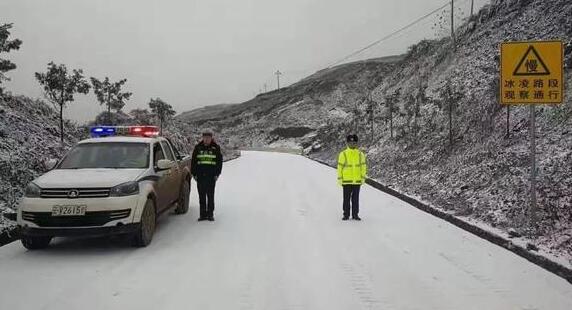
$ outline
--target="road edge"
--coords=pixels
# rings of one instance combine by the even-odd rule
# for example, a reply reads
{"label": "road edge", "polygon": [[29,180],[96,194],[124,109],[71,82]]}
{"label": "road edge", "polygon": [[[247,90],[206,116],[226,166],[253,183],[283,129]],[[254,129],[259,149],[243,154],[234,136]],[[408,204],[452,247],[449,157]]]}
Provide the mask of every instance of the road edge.
{"label": "road edge", "polygon": [[[453,215],[433,207],[403,193],[389,187],[371,178],[367,178],[366,183],[374,188],[401,200],[420,210],[437,217],[470,233],[488,241],[507,250],[552,273],[564,279],[572,284],[572,269],[565,266],[546,257],[527,250],[526,248],[514,243],[508,238],[486,230],[472,223],[463,220]],[[303,156],[311,160],[331,168],[336,169],[331,165],[318,159]]]}

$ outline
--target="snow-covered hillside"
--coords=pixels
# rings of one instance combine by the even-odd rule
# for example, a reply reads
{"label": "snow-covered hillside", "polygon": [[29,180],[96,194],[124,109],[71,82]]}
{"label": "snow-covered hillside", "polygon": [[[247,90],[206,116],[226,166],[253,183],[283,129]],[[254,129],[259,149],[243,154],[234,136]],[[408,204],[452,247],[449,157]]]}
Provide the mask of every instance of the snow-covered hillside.
{"label": "snow-covered hillside", "polygon": [[270,143],[290,141],[298,144],[314,136],[319,129],[338,127],[342,124],[348,129],[353,127],[352,120],[356,115],[360,116],[362,101],[369,91],[379,84],[383,77],[395,69],[396,63],[404,57],[394,56],[344,65],[321,71],[291,86],[259,95],[255,98],[242,104],[208,107],[178,115],[177,120],[191,128],[210,128],[234,145],[245,146],[265,146]]}
{"label": "snow-covered hillside", "polygon": [[[572,127],[572,3],[568,0],[495,0],[458,29],[455,50],[449,39],[422,42],[412,47],[404,57],[365,61],[343,65],[320,72],[284,89],[263,94],[245,103],[217,108],[216,113],[201,112],[209,118],[196,117],[185,119],[184,114],[178,119],[188,125],[213,128],[238,146],[299,146],[311,157],[333,163],[337,152],[343,147],[345,134],[355,130],[362,138],[362,143],[369,155],[371,177],[402,191],[419,197],[441,208],[505,230],[513,229],[524,234],[527,227],[528,189],[528,111],[525,106],[510,109],[510,137],[506,137],[506,108],[501,107],[498,101],[499,42],[507,41],[541,39],[563,39],[565,44],[566,102],[560,106],[537,107],[538,131],[537,137],[539,225],[537,244],[561,254],[572,257]],[[447,81],[458,98],[453,113],[453,145],[449,146],[448,101],[444,95]],[[393,116],[393,139],[389,129],[391,124],[387,98],[398,91]],[[371,129],[370,107],[374,114],[373,137]],[[372,104],[367,100],[371,93]]]}
{"label": "snow-covered hillside", "polygon": [[57,114],[52,108],[42,101],[34,100],[21,96],[0,96],[0,232],[11,224],[7,223],[1,213],[13,211],[22,196],[26,186],[30,181],[46,170],[45,161],[52,158],[58,158],[78,140],[85,136],[85,131],[80,129],[73,123],[65,121],[65,129],[64,144],[60,144],[59,129],[59,119]]}

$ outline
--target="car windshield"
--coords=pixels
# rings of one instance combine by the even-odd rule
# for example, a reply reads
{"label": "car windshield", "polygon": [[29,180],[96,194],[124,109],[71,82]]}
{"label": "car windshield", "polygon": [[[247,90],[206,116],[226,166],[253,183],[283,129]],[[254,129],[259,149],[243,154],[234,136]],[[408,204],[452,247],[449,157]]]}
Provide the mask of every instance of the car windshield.
{"label": "car windshield", "polygon": [[66,156],[60,164],[57,169],[72,169],[95,168],[132,169],[136,169],[147,168],[149,164],[149,146],[145,143],[111,142],[104,142],[100,143],[90,143],[80,144],[71,150]]}

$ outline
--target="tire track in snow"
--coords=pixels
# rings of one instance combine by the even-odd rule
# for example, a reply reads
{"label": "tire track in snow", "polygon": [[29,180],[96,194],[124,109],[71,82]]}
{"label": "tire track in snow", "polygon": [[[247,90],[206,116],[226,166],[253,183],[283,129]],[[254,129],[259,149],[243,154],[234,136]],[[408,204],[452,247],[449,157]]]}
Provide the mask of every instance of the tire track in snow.
{"label": "tire track in snow", "polygon": [[477,281],[481,285],[487,288],[489,292],[494,292],[498,296],[502,298],[506,302],[508,302],[508,293],[510,293],[510,290],[500,286],[494,285],[494,281],[489,277],[484,276],[474,271],[468,265],[464,264],[457,259],[453,257],[442,252],[439,252],[438,255],[447,261],[452,265],[464,273],[468,275]]}
{"label": "tire track in snow", "polygon": [[[394,308],[388,301],[376,299],[373,291],[373,287],[371,277],[368,272],[365,271],[360,264],[353,264],[346,262],[342,262],[340,266],[348,278],[352,289],[357,296],[360,302],[365,309],[391,309]],[[383,308],[379,307],[383,305]]]}
{"label": "tire track in snow", "polygon": [[241,287],[239,297],[239,309],[242,310],[249,310],[254,309],[255,304],[254,303],[253,294],[252,290],[253,282],[252,274],[249,274],[247,278],[245,280],[241,285]]}

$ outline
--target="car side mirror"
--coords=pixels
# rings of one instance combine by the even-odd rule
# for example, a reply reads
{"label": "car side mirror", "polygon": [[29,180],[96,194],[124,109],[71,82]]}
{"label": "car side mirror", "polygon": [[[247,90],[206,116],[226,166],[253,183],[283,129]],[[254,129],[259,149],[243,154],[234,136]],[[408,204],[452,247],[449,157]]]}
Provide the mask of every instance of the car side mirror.
{"label": "car side mirror", "polygon": [[179,154],[178,156],[177,154],[177,159],[180,161],[185,159],[189,157],[190,157],[190,155],[184,154]]}
{"label": "car side mirror", "polygon": [[45,161],[44,162],[45,167],[49,170],[53,170],[56,166],[58,162],[58,160],[53,158]]}
{"label": "car side mirror", "polygon": [[174,162],[170,160],[166,159],[162,159],[157,162],[157,168],[160,170],[166,170],[171,168],[174,166]]}

